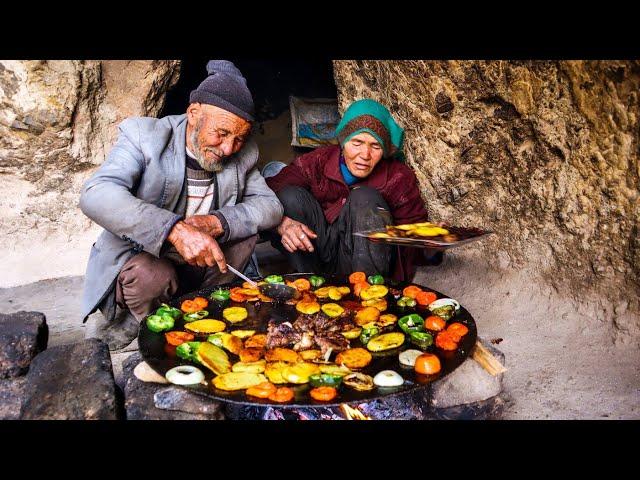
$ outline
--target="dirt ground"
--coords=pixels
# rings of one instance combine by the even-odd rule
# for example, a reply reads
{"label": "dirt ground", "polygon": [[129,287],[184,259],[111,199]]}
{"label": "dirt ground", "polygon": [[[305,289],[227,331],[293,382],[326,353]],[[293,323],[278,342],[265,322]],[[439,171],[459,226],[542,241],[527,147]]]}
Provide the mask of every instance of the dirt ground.
{"label": "dirt ground", "polygon": [[[531,283],[528,272],[489,273],[484,262],[460,257],[452,252],[440,267],[424,267],[418,271],[414,282],[426,285],[459,300],[472,314],[477,324],[479,335],[487,339],[503,339],[496,346],[505,353],[507,371],[504,377],[505,419],[640,419],[640,349],[637,344],[614,343],[610,325],[540,284]],[[50,330],[49,346],[75,342],[84,338],[84,327],[79,314],[83,277],[74,276],[41,281],[18,287],[0,289],[0,302],[3,314],[23,310],[33,310],[45,313]],[[137,347],[135,343],[112,356],[116,380],[120,383],[122,361]],[[266,244],[261,247],[264,255],[269,248]]]}

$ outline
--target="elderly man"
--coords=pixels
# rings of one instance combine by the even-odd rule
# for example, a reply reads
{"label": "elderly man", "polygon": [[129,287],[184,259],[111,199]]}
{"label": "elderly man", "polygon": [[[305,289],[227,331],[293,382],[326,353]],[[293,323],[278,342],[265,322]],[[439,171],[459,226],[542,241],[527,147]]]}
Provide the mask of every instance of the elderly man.
{"label": "elderly man", "polygon": [[357,270],[369,274],[379,273],[403,281],[411,280],[415,272],[415,265],[436,264],[442,262],[442,252],[371,243],[365,238],[353,236],[356,231],[382,228],[386,225],[426,221],[428,217],[415,175],[409,167],[394,157],[401,151],[404,131],[395,121],[386,107],[371,99],[364,99],[355,102],[347,108],[336,130],[340,145],[323,147],[301,156],[274,176],[267,179],[267,183],[277,194],[285,209],[285,216],[274,232],[266,233],[274,245],[286,254],[291,265],[296,271],[348,274]]}
{"label": "elderly man", "polygon": [[118,140],[103,164],[85,184],[80,199],[80,207],[86,215],[104,228],[91,251],[86,274],[82,309],[84,320],[99,308],[105,319],[90,323],[86,337],[103,338],[112,350],[124,347],[136,337],[141,319],[172,296],[230,281],[235,277],[227,270],[227,263],[243,271],[253,251],[259,231],[274,227],[282,219],[283,207],[255,167],[258,157],[257,146],[249,138],[254,112],[253,99],[240,72],[231,62],[219,60],[207,63],[208,77],[192,92],[186,114],[161,118],[130,118],[120,124]]}

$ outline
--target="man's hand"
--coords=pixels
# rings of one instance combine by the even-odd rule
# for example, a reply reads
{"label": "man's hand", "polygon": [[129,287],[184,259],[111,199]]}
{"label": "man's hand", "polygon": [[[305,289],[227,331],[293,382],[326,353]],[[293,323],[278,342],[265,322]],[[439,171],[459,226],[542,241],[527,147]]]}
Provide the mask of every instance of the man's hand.
{"label": "man's hand", "polygon": [[214,238],[221,236],[224,232],[224,230],[220,221],[216,215],[195,215],[194,216],[188,217],[184,219],[184,223],[189,225],[204,233],[209,235]]}
{"label": "man's hand", "polygon": [[227,273],[226,260],[216,240],[209,235],[182,221],[180,221],[175,224],[167,238],[168,241],[174,245],[176,249],[188,264],[201,267],[212,266],[217,265],[222,273]]}
{"label": "man's hand", "polygon": [[277,232],[281,237],[281,241],[286,250],[292,253],[298,250],[310,252],[315,251],[310,239],[318,238],[316,234],[304,224],[285,216],[280,224],[277,228]]}

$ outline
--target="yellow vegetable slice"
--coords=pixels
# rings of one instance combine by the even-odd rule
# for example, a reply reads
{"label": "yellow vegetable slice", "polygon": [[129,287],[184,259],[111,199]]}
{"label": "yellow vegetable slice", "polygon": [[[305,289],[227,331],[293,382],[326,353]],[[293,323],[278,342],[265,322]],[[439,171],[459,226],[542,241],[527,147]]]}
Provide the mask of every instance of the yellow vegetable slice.
{"label": "yellow vegetable slice", "polygon": [[397,321],[397,316],[393,314],[385,314],[380,316],[378,320],[375,322],[377,326],[382,327],[383,327],[395,324]]}
{"label": "yellow vegetable slice", "polygon": [[320,311],[320,304],[317,302],[307,302],[301,301],[296,304],[296,310],[304,314],[314,314]]}
{"label": "yellow vegetable slice", "polygon": [[206,319],[202,320],[199,320],[185,324],[185,329],[196,333],[200,333],[204,334],[221,332],[226,329],[226,324],[220,320],[210,319]]}
{"label": "yellow vegetable slice", "polygon": [[339,292],[343,295],[348,295],[350,292],[351,291],[349,287],[347,286],[339,286],[341,287],[337,287]]}
{"label": "yellow vegetable slice", "polygon": [[388,333],[379,335],[372,338],[366,345],[367,349],[373,352],[378,352],[392,349],[400,346],[404,343],[405,339],[405,334],[398,332]]}
{"label": "yellow vegetable slice", "polygon": [[309,377],[314,374],[320,373],[320,370],[318,366],[314,364],[306,362],[301,362],[287,367],[282,370],[282,378],[290,383],[300,384],[309,383]]}
{"label": "yellow vegetable slice", "polygon": [[236,336],[241,339],[244,339],[250,337],[255,334],[256,330],[235,330],[230,332],[231,334]]}
{"label": "yellow vegetable slice", "polygon": [[410,231],[412,234],[424,237],[429,237],[434,236],[445,235],[449,234],[449,231],[443,228],[439,227],[419,227]]}
{"label": "yellow vegetable slice", "polygon": [[266,360],[260,360],[253,362],[238,362],[232,365],[232,372],[240,372],[259,373],[263,373],[266,368]]}
{"label": "yellow vegetable slice", "polygon": [[228,322],[235,323],[240,322],[244,320],[248,317],[248,313],[245,307],[228,307],[223,310],[223,316]]}
{"label": "yellow vegetable slice", "polygon": [[286,363],[281,361],[277,362],[273,362],[267,363],[266,367],[264,372],[267,377],[269,381],[275,384],[283,384],[288,382],[282,377],[282,371],[290,365]]}
{"label": "yellow vegetable slice", "polygon": [[329,295],[329,291],[331,288],[335,288],[336,287],[325,286],[327,287],[322,287],[314,291],[314,294],[319,298],[327,298]]}
{"label": "yellow vegetable slice", "polygon": [[379,299],[385,297],[388,293],[388,288],[383,285],[374,285],[362,290],[360,294],[361,299],[364,300]]}
{"label": "yellow vegetable slice", "polygon": [[356,327],[350,330],[341,332],[342,335],[346,338],[352,340],[350,339],[355,339],[359,337],[362,331],[362,328],[358,327]]}
{"label": "yellow vegetable slice", "polygon": [[360,303],[365,307],[373,307],[377,309],[381,312],[385,311],[388,307],[388,305],[386,299],[382,298],[377,298],[375,299],[368,300],[364,300]]}
{"label": "yellow vegetable slice", "polygon": [[341,299],[343,295],[337,287],[330,287],[328,293],[328,297],[332,300],[337,301]]}
{"label": "yellow vegetable slice", "polygon": [[313,360],[321,357],[323,355],[322,354],[321,350],[314,349],[312,350],[306,350],[298,352],[298,355],[304,360]]}
{"label": "yellow vegetable slice", "polygon": [[319,368],[321,373],[343,376],[347,375],[351,373],[350,369],[343,365],[320,365]]}
{"label": "yellow vegetable slice", "polygon": [[220,348],[207,342],[200,343],[197,353],[197,358],[203,365],[218,375],[224,374],[231,371],[231,366],[227,354]]}
{"label": "yellow vegetable slice", "polygon": [[333,303],[328,303],[323,305],[322,306],[321,308],[324,313],[330,317],[337,317],[341,315],[344,311],[344,308],[337,304]]}
{"label": "yellow vegetable slice", "polygon": [[216,388],[227,391],[245,390],[268,380],[262,373],[238,372],[225,373],[214,378],[213,383]]}

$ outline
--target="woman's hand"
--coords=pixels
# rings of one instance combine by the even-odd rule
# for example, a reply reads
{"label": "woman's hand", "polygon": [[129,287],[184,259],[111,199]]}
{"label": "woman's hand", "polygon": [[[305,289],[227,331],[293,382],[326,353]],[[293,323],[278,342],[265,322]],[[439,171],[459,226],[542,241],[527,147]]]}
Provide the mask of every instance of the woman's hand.
{"label": "woman's hand", "polygon": [[310,240],[317,238],[317,235],[310,229],[302,223],[285,216],[280,224],[277,228],[277,232],[281,237],[281,241],[286,250],[292,253],[298,250],[310,252],[314,252],[314,248]]}

